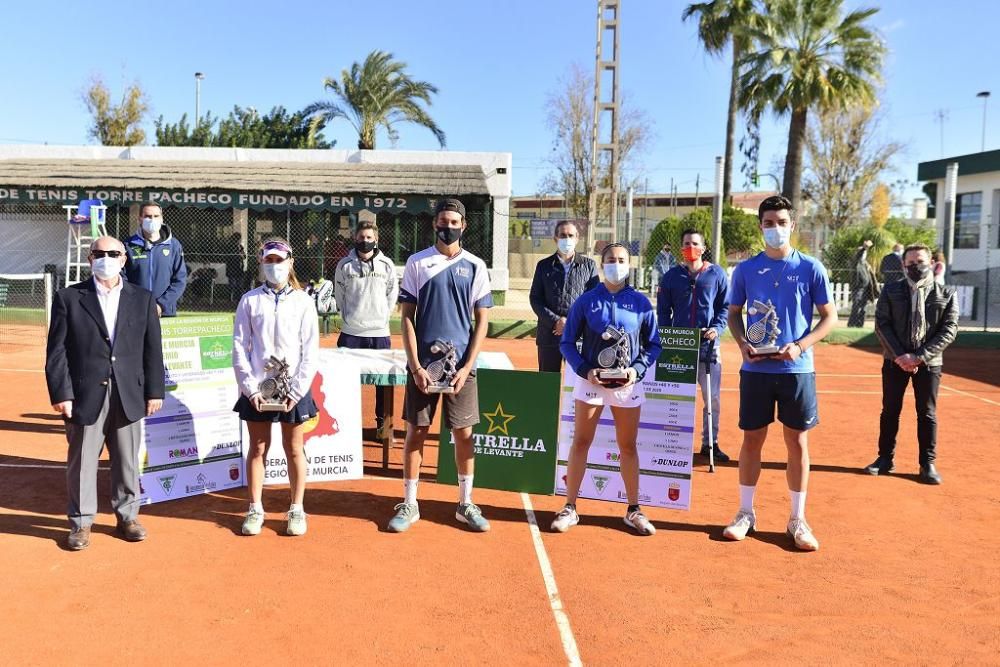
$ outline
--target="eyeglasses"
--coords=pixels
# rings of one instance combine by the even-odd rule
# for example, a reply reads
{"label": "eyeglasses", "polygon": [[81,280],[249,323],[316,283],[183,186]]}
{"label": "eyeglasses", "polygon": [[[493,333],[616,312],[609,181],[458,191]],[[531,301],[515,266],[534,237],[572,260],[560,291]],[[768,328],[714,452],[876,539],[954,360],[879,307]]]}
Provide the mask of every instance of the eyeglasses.
{"label": "eyeglasses", "polygon": [[91,253],[94,258],[101,258],[105,257],[118,258],[124,255],[123,251],[115,250],[93,250]]}

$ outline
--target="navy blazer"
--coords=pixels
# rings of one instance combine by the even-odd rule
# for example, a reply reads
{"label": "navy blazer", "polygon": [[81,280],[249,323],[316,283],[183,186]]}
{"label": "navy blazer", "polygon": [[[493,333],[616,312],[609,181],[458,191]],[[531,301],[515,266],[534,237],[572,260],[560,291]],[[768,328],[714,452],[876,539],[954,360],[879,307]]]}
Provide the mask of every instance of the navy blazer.
{"label": "navy blazer", "polygon": [[538,324],[536,330],[536,344],[542,346],[559,346],[561,337],[551,333],[557,319],[567,316],[570,308],[577,298],[600,283],[596,265],[593,260],[580,253],[575,253],[566,274],[557,253],[538,261],[536,266],[529,294],[529,301],[532,309],[538,318]]}
{"label": "navy blazer", "polygon": [[125,416],[131,424],[145,416],[147,400],[164,398],[165,386],[160,324],[153,295],[148,291],[125,281],[120,296],[114,345],[112,346],[97,296],[96,287],[92,278],[58,291],[54,298],[47,344],[46,378],[51,404],[73,400],[71,423],[83,425],[94,425],[101,410],[109,381],[113,378],[118,391]]}

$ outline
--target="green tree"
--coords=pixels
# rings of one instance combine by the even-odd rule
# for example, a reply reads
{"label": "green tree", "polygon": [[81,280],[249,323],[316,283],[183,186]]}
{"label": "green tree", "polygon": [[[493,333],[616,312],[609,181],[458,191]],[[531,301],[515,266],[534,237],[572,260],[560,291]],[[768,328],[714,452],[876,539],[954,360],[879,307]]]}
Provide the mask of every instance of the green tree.
{"label": "green tree", "polygon": [[905,246],[920,244],[926,245],[933,249],[936,243],[936,234],[932,223],[925,221],[918,224],[910,224],[898,218],[892,217],[887,220],[883,227],[886,231],[894,237],[897,242]]}
{"label": "green tree", "polygon": [[147,96],[137,82],[126,88],[118,105],[111,103],[111,93],[100,78],[94,78],[83,94],[83,101],[92,117],[92,122],[87,134],[98,141],[103,145],[120,146],[131,146],[143,144],[145,140],[145,133],[141,126],[149,109]]}
{"label": "green tree", "polygon": [[[689,212],[682,217],[670,216],[658,223],[651,233],[645,250],[644,263],[650,267],[665,242],[669,242],[678,257],[682,242],[682,232],[687,229],[695,229],[703,235],[708,249],[705,254],[706,259],[711,257],[713,217],[711,208],[703,207]],[[747,213],[742,210],[726,205],[723,213],[721,255],[724,266],[726,252],[754,252],[762,249],[763,243],[756,215]]]}
{"label": "green tree", "polygon": [[370,150],[376,148],[376,135],[379,128],[383,128],[393,144],[398,140],[397,123],[410,122],[424,127],[433,133],[442,148],[446,145],[445,135],[421,104],[431,105],[431,95],[439,92],[436,87],[427,82],[414,80],[406,71],[406,63],[394,60],[391,53],[376,50],[371,52],[362,64],[355,62],[349,70],[342,70],[340,81],[330,77],[324,78],[324,87],[334,95],[335,101],[317,101],[306,108],[305,113],[313,117],[316,122],[327,122],[340,118],[347,120],[358,133],[358,148]]}
{"label": "green tree", "polygon": [[161,115],[154,123],[157,145],[162,146],[197,146],[261,148],[325,149],[331,147],[321,133],[325,123],[315,121],[304,111],[291,113],[281,106],[273,107],[270,112],[262,116],[254,109],[235,106],[226,118],[215,118],[209,113],[204,115],[195,129],[189,127],[185,113],[176,124],[168,124]]}
{"label": "green tree", "polygon": [[875,8],[860,9],[844,16],[843,0],[764,0],[765,12],[761,25],[748,29],[756,50],[745,55],[740,64],[740,103],[758,120],[768,107],[779,115],[790,114],[790,119],[782,191],[801,212],[803,156],[809,109],[847,108],[857,104],[870,104],[874,101],[875,84],[879,81],[885,46],[867,22],[879,10]]}
{"label": "green tree", "polygon": [[723,189],[723,202],[729,202],[731,196],[734,143],[739,105],[739,63],[744,54],[748,52],[751,46],[748,28],[759,22],[758,0],[713,0],[706,2],[689,4],[682,13],[682,21],[696,16],[698,21],[698,36],[706,52],[719,57],[728,46],[732,46],[732,58],[724,158]]}

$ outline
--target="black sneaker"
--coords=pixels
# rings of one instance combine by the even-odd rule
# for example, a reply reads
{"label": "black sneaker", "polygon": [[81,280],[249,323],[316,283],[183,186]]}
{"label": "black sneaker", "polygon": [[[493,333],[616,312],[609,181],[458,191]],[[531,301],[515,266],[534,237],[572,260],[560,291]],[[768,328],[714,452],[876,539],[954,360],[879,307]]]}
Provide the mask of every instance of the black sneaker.
{"label": "black sneaker", "polygon": [[872,463],[864,468],[863,470],[869,474],[874,476],[883,475],[887,475],[895,471],[893,459],[891,459],[880,456]]}
{"label": "black sneaker", "polygon": [[[726,453],[719,448],[718,443],[715,443],[714,448],[714,461],[721,463],[729,462],[731,459]],[[703,445],[699,453],[701,456],[708,457],[710,452],[708,445]]]}

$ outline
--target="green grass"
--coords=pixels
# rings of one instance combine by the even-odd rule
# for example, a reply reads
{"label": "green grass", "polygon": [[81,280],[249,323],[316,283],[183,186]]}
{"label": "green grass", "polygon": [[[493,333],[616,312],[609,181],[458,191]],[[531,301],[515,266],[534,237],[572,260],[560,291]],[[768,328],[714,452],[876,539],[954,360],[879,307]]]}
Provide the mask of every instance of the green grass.
{"label": "green grass", "polygon": [[0,327],[7,325],[15,325],[19,326],[30,325],[36,325],[45,326],[45,313],[43,308],[10,307],[4,306],[0,308]]}

